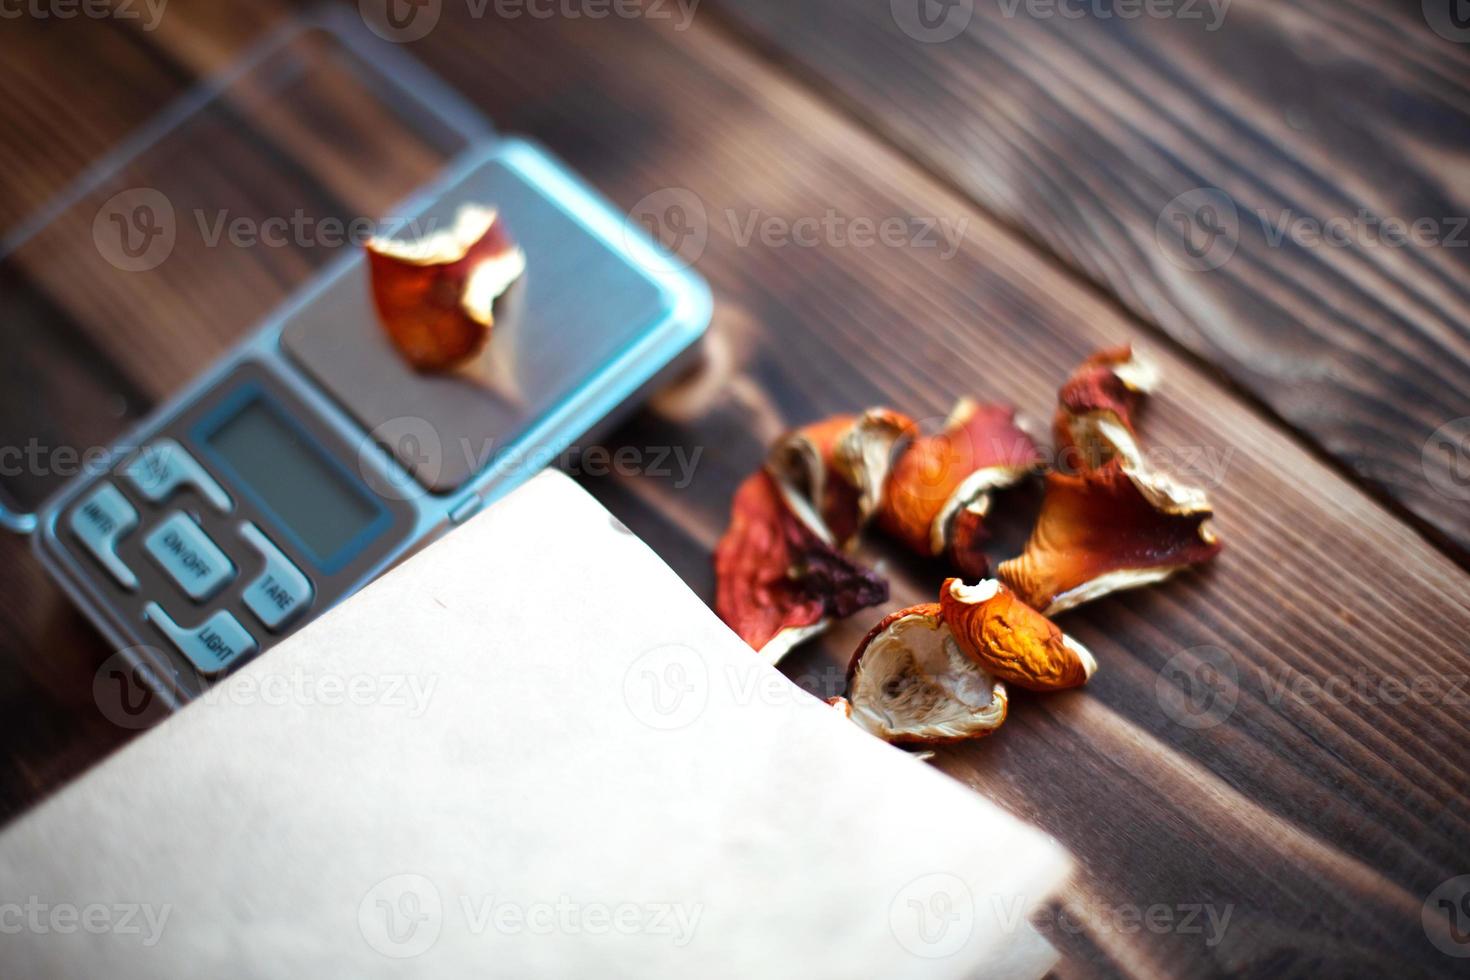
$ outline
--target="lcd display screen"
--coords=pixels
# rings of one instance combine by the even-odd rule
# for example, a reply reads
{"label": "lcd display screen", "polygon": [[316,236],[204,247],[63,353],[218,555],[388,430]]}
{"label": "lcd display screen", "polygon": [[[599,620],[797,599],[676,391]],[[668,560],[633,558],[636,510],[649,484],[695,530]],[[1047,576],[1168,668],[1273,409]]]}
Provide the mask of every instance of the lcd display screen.
{"label": "lcd display screen", "polygon": [[384,511],[365,491],[324,457],[314,443],[263,397],[256,397],[206,436],[209,447],[233,470],[235,476],[279,522],[301,542],[323,566],[329,564],[380,519]]}

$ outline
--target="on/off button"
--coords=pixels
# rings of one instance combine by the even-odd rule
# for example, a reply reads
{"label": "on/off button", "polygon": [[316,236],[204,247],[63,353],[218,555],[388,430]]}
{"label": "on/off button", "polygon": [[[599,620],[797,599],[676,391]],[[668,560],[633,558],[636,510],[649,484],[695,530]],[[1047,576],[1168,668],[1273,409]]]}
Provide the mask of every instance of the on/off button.
{"label": "on/off button", "polygon": [[191,518],[181,512],[175,512],[155,528],[144,540],[145,551],[179,586],[194,601],[205,601],[215,594],[235,573],[234,565],[224,553]]}

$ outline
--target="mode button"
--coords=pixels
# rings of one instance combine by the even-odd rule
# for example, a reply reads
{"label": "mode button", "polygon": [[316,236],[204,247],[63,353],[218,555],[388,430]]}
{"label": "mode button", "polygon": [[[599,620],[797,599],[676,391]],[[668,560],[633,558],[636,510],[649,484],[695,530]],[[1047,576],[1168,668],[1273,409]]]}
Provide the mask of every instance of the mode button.
{"label": "mode button", "polygon": [[231,508],[231,501],[223,489],[177,441],[169,438],[160,438],[144,447],[122,471],[141,495],[151,503],[162,503],[183,486],[193,486],[218,512],[227,513]]}

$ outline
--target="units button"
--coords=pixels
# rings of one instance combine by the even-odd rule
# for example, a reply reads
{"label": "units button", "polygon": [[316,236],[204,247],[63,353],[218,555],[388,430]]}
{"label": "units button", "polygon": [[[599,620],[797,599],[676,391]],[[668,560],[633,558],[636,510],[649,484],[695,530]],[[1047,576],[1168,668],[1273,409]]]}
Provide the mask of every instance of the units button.
{"label": "units button", "polygon": [[223,551],[211,540],[193,519],[181,512],[175,512],[156,527],[144,540],[145,550],[191,599],[201,602],[210,598],[235,575],[235,568]]}
{"label": "units button", "polygon": [[257,646],[254,639],[228,611],[217,611],[196,628],[191,629],[180,626],[155,602],[149,602],[144,611],[145,617],[157,627],[177,650],[187,658],[201,673],[211,676],[222,672],[241,659],[255,652]]}
{"label": "units button", "polygon": [[260,575],[246,586],[242,599],[247,607],[269,630],[278,631],[310,605],[314,596],[314,590],[308,579],[276,546],[270,539],[253,524],[246,522],[241,525],[240,534],[264,559],[264,568]]}
{"label": "units button", "polygon": [[119,539],[139,525],[139,516],[136,510],[116,487],[108,483],[103,483],[75,507],[69,518],[70,528],[86,548],[120,585],[129,590],[135,590],[139,583],[136,575],[122,560],[116,550]]}

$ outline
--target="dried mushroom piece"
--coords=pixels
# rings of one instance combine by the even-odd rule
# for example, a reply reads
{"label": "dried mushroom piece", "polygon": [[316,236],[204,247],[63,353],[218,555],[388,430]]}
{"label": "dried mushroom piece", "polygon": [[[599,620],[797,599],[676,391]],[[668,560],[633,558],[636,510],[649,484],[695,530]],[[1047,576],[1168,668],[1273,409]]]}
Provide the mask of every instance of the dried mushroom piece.
{"label": "dried mushroom piece", "polygon": [[513,243],[494,209],[478,205],[463,205],[453,225],[413,241],[375,237],[366,243],[372,292],[379,319],[392,343],[409,364],[421,371],[445,371],[468,362],[484,348],[493,327],[495,302],[525,272],[525,254]]}
{"label": "dried mushroom piece", "polygon": [[954,569],[966,578],[984,578],[989,572],[989,558],[984,549],[984,544],[990,535],[985,523],[990,499],[988,495],[956,512],[950,526],[948,553],[950,562]]}
{"label": "dried mushroom piece", "polygon": [[1100,467],[1077,474],[1050,473],[1038,522],[1021,556],[999,565],[998,576],[1031,606],[1049,616],[1109,593],[1161,581],[1179,570],[1215,557],[1221,546],[1210,525],[1211,507],[1203,492],[1174,483],[1158,473],[1131,470],[1116,459]]}
{"label": "dried mushroom piece", "polygon": [[1084,685],[1096,671],[1096,661],[1086,647],[1070,638],[1043,615],[1027,605],[1007,587],[996,580],[984,580],[970,587],[953,577],[945,582],[940,594],[941,613],[963,651],[1002,681],[1033,691],[1055,691]]}
{"label": "dried mushroom piece", "polygon": [[844,617],[888,599],[888,582],[837,552],[825,527],[809,512],[799,516],[788,505],[770,475],[763,470],[749,477],[734,494],[731,523],[715,550],[716,592],[715,611],[744,641],[774,663],[798,643],[824,630],[833,617]]}
{"label": "dried mushroom piece", "polygon": [[1119,456],[1141,469],[1141,463],[1136,443],[1135,416],[1142,398],[1157,387],[1159,373],[1152,363],[1126,346],[1098,351],[1082,363],[1059,391],[1059,405],[1054,421],[1054,432],[1058,457],[1064,470],[1094,469]]}
{"label": "dried mushroom piece", "polygon": [[804,505],[816,510],[840,547],[849,547],[871,518],[878,505],[896,444],[914,424],[907,416],[887,409],[872,408],[858,416],[841,415],[794,430],[777,441],[767,458],[767,468],[788,500],[798,507]]}
{"label": "dried mushroom piece", "polygon": [[848,670],[847,710],[855,723],[886,741],[903,744],[930,744],[980,738],[996,730],[1006,719],[1008,700],[1005,685],[963,652],[943,619],[939,605],[931,603],[895,612],[884,618],[858,646]]}
{"label": "dried mushroom piece", "polygon": [[877,518],[881,527],[920,554],[935,556],[947,554],[966,574],[983,575],[989,566],[980,547],[986,536],[984,524],[993,491],[1013,485],[1042,466],[1042,456],[1033,439],[1016,425],[1014,409],[1005,405],[981,405],[967,398],[957,403],[940,433],[915,438],[898,457],[889,474]]}

